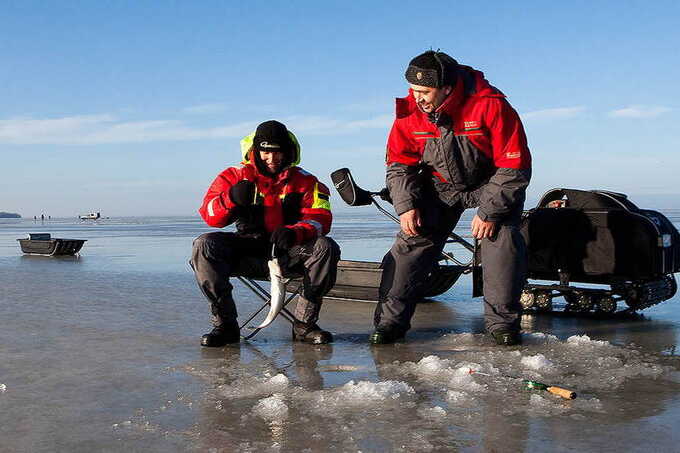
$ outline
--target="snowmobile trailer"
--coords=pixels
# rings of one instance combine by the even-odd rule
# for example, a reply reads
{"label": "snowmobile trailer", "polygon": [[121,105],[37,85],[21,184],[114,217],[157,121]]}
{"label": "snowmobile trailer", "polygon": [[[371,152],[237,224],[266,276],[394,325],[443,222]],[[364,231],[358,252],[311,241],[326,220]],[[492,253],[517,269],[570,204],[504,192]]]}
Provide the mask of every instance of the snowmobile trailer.
{"label": "snowmobile trailer", "polygon": [[[680,235],[669,219],[657,211],[641,209],[631,202],[625,194],[600,190],[584,190],[557,188],[545,193],[535,208],[524,212],[521,229],[528,249],[528,282],[522,295],[521,302],[525,310],[552,310],[554,297],[563,297],[566,303],[564,310],[587,312],[592,310],[609,313],[617,311],[619,301],[624,301],[630,311],[643,309],[673,297],[678,288],[673,273],[680,271]],[[589,284],[576,286],[572,283]]]}

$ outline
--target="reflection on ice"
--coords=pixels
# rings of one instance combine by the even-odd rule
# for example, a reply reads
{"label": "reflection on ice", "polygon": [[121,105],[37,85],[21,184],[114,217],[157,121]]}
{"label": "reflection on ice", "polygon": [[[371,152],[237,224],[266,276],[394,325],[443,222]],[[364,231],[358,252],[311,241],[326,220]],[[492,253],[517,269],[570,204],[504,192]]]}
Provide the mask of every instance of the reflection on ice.
{"label": "reflection on ice", "polygon": [[289,380],[284,374],[278,374],[272,377],[266,376],[246,376],[236,379],[233,383],[221,385],[217,388],[218,395],[225,398],[246,397],[251,397],[283,392],[289,387]]}

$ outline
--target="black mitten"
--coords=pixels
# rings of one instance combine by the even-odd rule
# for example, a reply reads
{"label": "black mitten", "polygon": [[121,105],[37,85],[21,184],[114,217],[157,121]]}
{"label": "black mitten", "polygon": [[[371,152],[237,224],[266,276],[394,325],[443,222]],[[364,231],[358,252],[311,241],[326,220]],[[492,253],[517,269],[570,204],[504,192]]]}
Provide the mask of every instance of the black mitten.
{"label": "black mitten", "polygon": [[283,250],[288,250],[295,244],[296,236],[295,232],[291,229],[286,227],[280,227],[272,233],[270,241],[275,245],[276,249]]}
{"label": "black mitten", "polygon": [[242,180],[230,188],[229,192],[229,196],[232,202],[238,206],[247,207],[254,203],[256,185],[252,182],[247,180]]}

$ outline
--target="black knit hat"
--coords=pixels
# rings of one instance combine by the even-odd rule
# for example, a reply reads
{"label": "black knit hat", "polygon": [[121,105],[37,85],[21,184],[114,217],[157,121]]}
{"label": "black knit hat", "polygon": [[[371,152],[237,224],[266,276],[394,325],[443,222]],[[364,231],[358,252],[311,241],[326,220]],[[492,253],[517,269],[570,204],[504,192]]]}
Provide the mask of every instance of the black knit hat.
{"label": "black knit hat", "polygon": [[261,123],[257,128],[253,140],[253,145],[257,151],[278,151],[287,152],[292,148],[292,143],[287,129],[285,125],[275,120],[272,120]]}
{"label": "black knit hat", "polygon": [[279,172],[288,167],[293,162],[293,154],[294,144],[285,125],[275,120],[272,120],[261,123],[257,128],[253,140],[253,147],[256,152],[253,153],[254,162],[260,173],[264,175],[274,176],[263,162],[258,151],[270,152],[279,151],[284,153],[284,157]]}
{"label": "black knit hat", "polygon": [[457,61],[445,53],[431,50],[429,50],[417,56],[411,60],[405,74],[407,81],[412,84],[417,85],[438,88],[448,85],[453,87],[457,81],[458,65]]}

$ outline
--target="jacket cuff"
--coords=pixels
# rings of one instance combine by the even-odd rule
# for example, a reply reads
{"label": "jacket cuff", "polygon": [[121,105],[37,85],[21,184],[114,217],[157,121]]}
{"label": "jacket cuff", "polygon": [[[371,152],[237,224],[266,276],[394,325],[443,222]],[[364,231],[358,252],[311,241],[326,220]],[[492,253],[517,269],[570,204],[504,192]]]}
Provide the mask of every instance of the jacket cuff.
{"label": "jacket cuff", "polygon": [[477,211],[477,216],[483,221],[491,221],[489,214],[487,214],[480,206]]}
{"label": "jacket cuff", "polygon": [[413,200],[408,199],[394,204],[394,208],[397,215],[400,215],[408,211],[415,209],[415,205],[413,201]]}

